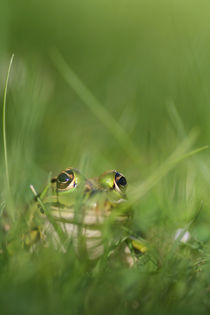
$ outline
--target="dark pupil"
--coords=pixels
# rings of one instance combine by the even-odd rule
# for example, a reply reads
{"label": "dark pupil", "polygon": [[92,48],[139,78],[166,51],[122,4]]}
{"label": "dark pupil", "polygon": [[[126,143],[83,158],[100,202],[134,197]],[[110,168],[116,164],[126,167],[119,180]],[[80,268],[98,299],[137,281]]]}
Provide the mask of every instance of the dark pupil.
{"label": "dark pupil", "polygon": [[58,177],[58,181],[62,183],[68,182],[70,179],[68,175],[64,173],[61,173]]}
{"label": "dark pupil", "polygon": [[125,186],[127,183],[126,178],[122,176],[123,177],[120,177],[118,181],[118,185]]}

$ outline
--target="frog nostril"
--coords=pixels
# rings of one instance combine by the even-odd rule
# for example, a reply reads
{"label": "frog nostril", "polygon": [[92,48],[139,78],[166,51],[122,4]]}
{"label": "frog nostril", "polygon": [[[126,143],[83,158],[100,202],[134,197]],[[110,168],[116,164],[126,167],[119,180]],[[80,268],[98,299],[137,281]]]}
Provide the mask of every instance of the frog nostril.
{"label": "frog nostril", "polygon": [[53,183],[57,182],[57,177],[53,177],[51,180],[51,183]]}

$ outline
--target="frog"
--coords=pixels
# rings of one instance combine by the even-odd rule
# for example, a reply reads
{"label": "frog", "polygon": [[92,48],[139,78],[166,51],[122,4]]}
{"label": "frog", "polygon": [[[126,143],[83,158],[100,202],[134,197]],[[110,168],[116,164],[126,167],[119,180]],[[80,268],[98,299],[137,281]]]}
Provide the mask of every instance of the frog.
{"label": "frog", "polygon": [[143,239],[133,235],[131,230],[133,219],[133,211],[128,201],[126,193],[127,185],[127,179],[121,172],[114,170],[110,170],[103,173],[97,177],[87,178],[76,168],[70,167],[60,171],[58,175],[48,180],[47,184],[41,192],[37,194],[34,187],[30,186],[34,196],[34,200],[23,210],[20,229],[17,224],[18,238],[17,233],[13,233],[13,225],[5,211],[2,223],[2,227],[4,239],[0,254],[6,253],[12,255],[21,247],[31,251],[36,251],[37,247],[49,247],[51,244],[56,250],[60,250],[66,252],[73,249],[80,259],[86,258],[92,262],[96,262],[101,256],[105,257],[114,256],[116,252],[128,265],[133,266],[135,259],[133,253],[136,252],[140,255],[145,253],[147,249],[146,243]]}
{"label": "frog", "polygon": [[29,221],[32,228],[28,236],[25,236],[25,244],[30,245],[39,239],[43,242],[50,239],[55,247],[66,251],[70,244],[80,257],[88,257],[89,260],[95,261],[105,253],[109,254],[115,251],[116,246],[121,248],[130,255],[130,251],[127,245],[128,239],[131,239],[127,232],[132,224],[133,210],[127,206],[127,198],[126,194],[127,184],[127,180],[123,173],[116,170],[107,170],[97,177],[87,178],[76,168],[68,167],[52,178],[40,194],[35,196],[35,203],[30,211],[31,213]]}

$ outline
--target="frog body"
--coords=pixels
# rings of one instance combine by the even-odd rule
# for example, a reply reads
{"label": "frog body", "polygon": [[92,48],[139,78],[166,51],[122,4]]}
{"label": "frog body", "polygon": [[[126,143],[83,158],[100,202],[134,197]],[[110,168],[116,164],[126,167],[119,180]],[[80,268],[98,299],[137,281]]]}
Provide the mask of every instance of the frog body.
{"label": "frog body", "polygon": [[[114,170],[108,171],[96,178],[87,179],[76,169],[72,168],[68,168],[52,179],[50,184],[43,190],[38,199],[36,207],[40,211],[34,210],[39,213],[38,221],[41,222],[41,233],[44,239],[52,238],[55,247],[66,249],[66,245],[71,241],[77,253],[87,255],[89,259],[94,260],[101,256],[104,252],[106,247],[120,242],[126,236],[123,227],[128,226],[132,215],[132,211],[122,210],[127,201],[125,193],[127,181],[124,175]],[[61,239],[59,233],[59,229],[65,240]]]}

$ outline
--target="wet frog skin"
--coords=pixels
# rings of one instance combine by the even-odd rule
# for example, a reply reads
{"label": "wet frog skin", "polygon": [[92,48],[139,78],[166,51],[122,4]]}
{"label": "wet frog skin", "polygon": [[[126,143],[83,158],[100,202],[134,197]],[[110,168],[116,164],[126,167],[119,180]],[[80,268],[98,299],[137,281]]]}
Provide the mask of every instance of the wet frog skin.
{"label": "wet frog skin", "polygon": [[[126,196],[125,192],[127,184],[127,180],[123,174],[114,170],[108,171],[96,178],[86,179],[76,168],[67,168],[57,176],[53,178],[37,199],[37,203],[32,212],[35,213],[35,219],[30,220],[36,225],[36,220],[40,229],[34,228],[34,231],[40,230],[41,238],[45,240],[49,238],[53,239],[53,242],[56,247],[66,249],[65,245],[71,241],[76,252],[81,255],[86,255],[89,259],[94,260],[101,256],[107,247],[110,247],[120,243],[125,237],[125,233],[123,227],[129,226],[133,212],[125,210]],[[65,240],[61,240],[63,234]]]}

